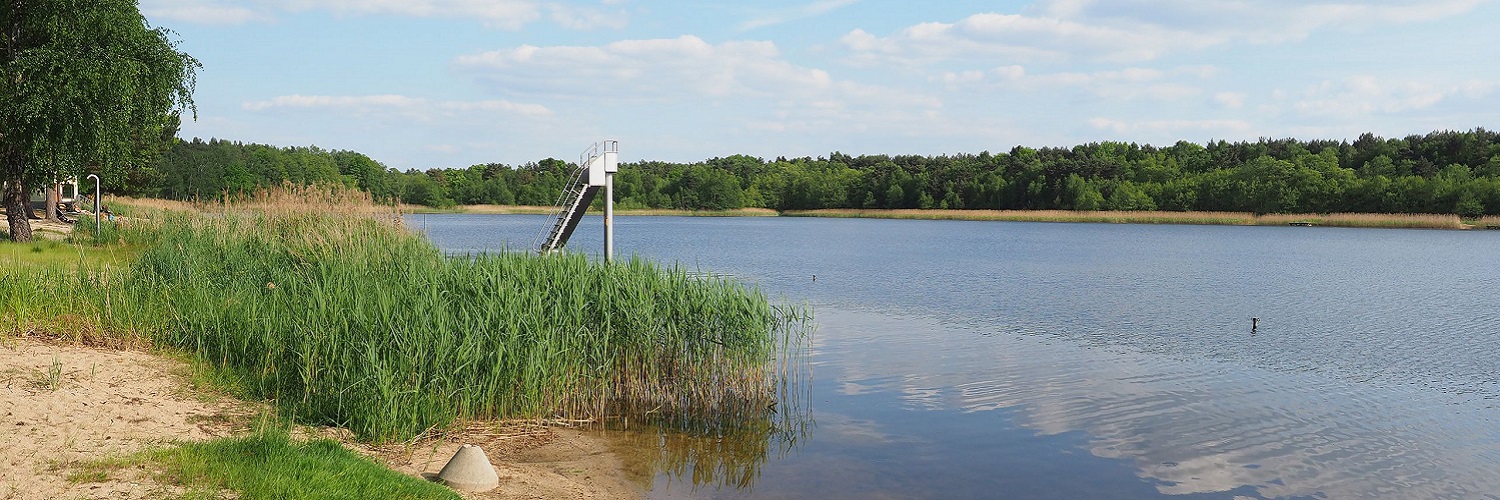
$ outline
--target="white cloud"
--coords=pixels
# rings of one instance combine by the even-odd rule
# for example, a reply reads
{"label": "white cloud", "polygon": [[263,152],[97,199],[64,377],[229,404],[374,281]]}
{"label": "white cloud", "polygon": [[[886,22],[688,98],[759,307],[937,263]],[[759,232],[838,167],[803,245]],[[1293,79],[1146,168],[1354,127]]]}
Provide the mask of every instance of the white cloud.
{"label": "white cloud", "polygon": [[228,5],[215,1],[179,0],[142,0],[139,5],[141,13],[148,18],[158,22],[162,20],[177,21],[194,24],[225,25],[242,24],[250,22],[266,21],[272,19],[269,14],[239,5]]}
{"label": "white cloud", "polygon": [[841,38],[842,45],[854,53],[854,61],[864,63],[895,63],[917,65],[952,59],[973,59],[1023,62],[1077,59],[1116,61],[1142,61],[1155,59],[1170,51],[1205,47],[1218,42],[1214,37],[1172,31],[1150,26],[1117,27],[1086,24],[1063,19],[988,13],[974,15],[955,23],[924,23],[909,27],[889,37],[879,37],[859,29],[852,31]]}
{"label": "white cloud", "polygon": [[293,11],[320,10],[349,14],[378,14],[420,17],[447,17],[481,19],[487,26],[508,29],[516,29],[540,18],[540,3],[529,0],[261,0]]}
{"label": "white cloud", "polygon": [[1196,97],[1204,93],[1200,88],[1181,80],[1206,80],[1216,77],[1220,71],[1210,66],[1190,66],[1164,70],[1137,67],[1091,72],[1062,72],[1031,75],[1023,66],[1009,64],[986,72],[974,71],[947,72],[929,78],[930,81],[946,84],[955,90],[985,91],[1006,90],[1053,93],[1063,89],[1077,89],[1097,97],[1124,100],[1176,101]]}
{"label": "white cloud", "polygon": [[1238,0],[1048,0],[1038,4],[1034,10],[1040,15],[1070,19],[1082,22],[1114,24],[1146,24],[1171,30],[1206,34],[1219,33],[1230,39],[1261,43],[1273,43],[1302,39],[1322,29],[1362,29],[1384,25],[1431,21],[1463,14],[1480,5],[1484,0],[1382,0],[1359,2],[1316,0],[1264,0],[1253,2]]}
{"label": "white cloud", "polygon": [[602,28],[615,29],[623,29],[628,25],[629,15],[623,11],[606,11],[601,9],[585,7],[578,7],[561,3],[552,3],[547,6],[553,21],[563,27],[578,30],[593,30]]}
{"label": "white cloud", "polygon": [[745,31],[818,16],[831,11],[857,3],[860,0],[820,0],[812,3],[781,10],[760,16],[740,24],[739,29]]}
{"label": "white cloud", "polygon": [[1240,109],[1244,107],[1247,95],[1243,93],[1233,92],[1219,92],[1214,95],[1214,101],[1224,107],[1230,109]]}
{"label": "white cloud", "polygon": [[1094,128],[1124,135],[1137,136],[1146,135],[1180,139],[1192,133],[1213,132],[1237,136],[1243,136],[1253,128],[1249,123],[1239,120],[1164,120],[1122,121],[1098,117],[1087,120],[1088,125]]}
{"label": "white cloud", "polygon": [[506,92],[534,93],[606,99],[651,100],[677,100],[694,97],[715,99],[750,98],[806,103],[828,98],[840,102],[851,98],[878,100],[891,105],[938,105],[935,99],[832,78],[825,70],[795,65],[782,59],[774,43],[759,41],[731,41],[713,45],[693,35],[670,39],[626,40],[598,46],[521,47],[462,56],[455,61],[456,68]]}
{"label": "white cloud", "polygon": [[398,95],[339,96],[314,95],[287,95],[275,97],[269,100],[243,103],[242,108],[249,111],[264,111],[276,109],[321,109],[336,110],[360,116],[387,113],[394,113],[410,118],[427,120],[464,114],[481,113],[496,113],[534,117],[550,116],[553,111],[541,105],[516,103],[504,100],[466,101],[435,101]]}
{"label": "white cloud", "polygon": [[774,43],[761,41],[732,41],[712,44],[692,35],[669,39],[625,40],[598,46],[526,46],[467,55],[454,60],[455,71],[469,75],[498,93],[530,95],[580,108],[603,106],[643,109],[664,120],[689,121],[712,115],[724,134],[786,134],[814,131],[850,134],[871,128],[905,135],[909,124],[917,131],[933,130],[923,126],[943,102],[927,94],[839,79],[824,70],[793,64],[782,57]]}
{"label": "white cloud", "polygon": [[[609,12],[595,7],[578,6],[570,2],[543,2],[535,0],[142,0],[141,9],[148,17],[200,24],[236,24],[255,21],[268,21],[276,19],[278,14],[312,11],[323,11],[344,15],[387,15],[417,17],[474,19],[489,27],[514,30],[541,19],[544,9],[554,23],[570,29],[622,28],[628,23],[628,16],[622,11]],[[606,1],[601,4],[608,7],[618,2]]]}
{"label": "white cloud", "polygon": [[1447,99],[1454,97],[1475,97],[1484,93],[1484,84],[1476,82],[1443,85],[1418,81],[1390,82],[1371,76],[1354,76],[1337,81],[1324,81],[1303,91],[1299,97],[1294,99],[1290,107],[1297,112],[1309,116],[1344,118],[1355,118],[1378,114],[1398,113],[1428,109]]}
{"label": "white cloud", "polygon": [[1333,29],[1365,29],[1387,25],[1438,20],[1469,12],[1484,0],[1387,0],[1367,5],[1324,1],[1278,0],[1251,2],[1234,0],[1051,0],[1039,4],[1023,14],[979,13],[953,23],[930,22],[913,25],[886,37],[855,29],[839,40],[852,54],[851,61],[862,64],[896,64],[919,66],[954,60],[1010,63],[1099,61],[1136,62],[1155,60],[1168,55],[1231,43],[1277,43],[1302,39],[1317,31]]}

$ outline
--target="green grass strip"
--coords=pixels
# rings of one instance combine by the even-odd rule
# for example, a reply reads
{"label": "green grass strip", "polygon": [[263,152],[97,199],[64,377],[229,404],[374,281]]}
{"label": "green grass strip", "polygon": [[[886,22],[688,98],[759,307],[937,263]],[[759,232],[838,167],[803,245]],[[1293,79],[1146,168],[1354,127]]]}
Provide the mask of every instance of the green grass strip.
{"label": "green grass strip", "polygon": [[177,447],[143,453],[139,461],[157,471],[155,478],[159,483],[183,487],[188,490],[184,498],[219,497],[224,490],[235,492],[241,498],[280,499],[456,499],[461,497],[445,487],[395,472],[348,450],[335,441],[327,439],[314,439],[303,442],[293,440],[284,429],[264,429],[250,435],[181,445]]}

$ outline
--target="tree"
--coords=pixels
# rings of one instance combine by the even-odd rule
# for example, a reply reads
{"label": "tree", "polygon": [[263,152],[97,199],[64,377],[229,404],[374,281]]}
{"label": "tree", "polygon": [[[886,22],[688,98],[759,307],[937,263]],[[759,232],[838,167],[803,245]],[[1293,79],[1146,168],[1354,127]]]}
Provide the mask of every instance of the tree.
{"label": "tree", "polygon": [[191,98],[199,62],[176,49],[165,28],[152,28],[139,11],[134,0],[4,0],[5,8],[0,10],[0,87],[0,177],[7,183],[2,196],[13,240],[31,240],[29,187],[81,172],[83,165],[100,165],[135,159],[139,138],[156,136],[175,111],[195,110]]}
{"label": "tree", "polygon": [[1154,200],[1140,186],[1128,181],[1124,181],[1115,186],[1105,204],[1106,209],[1120,211],[1152,211],[1158,208]]}

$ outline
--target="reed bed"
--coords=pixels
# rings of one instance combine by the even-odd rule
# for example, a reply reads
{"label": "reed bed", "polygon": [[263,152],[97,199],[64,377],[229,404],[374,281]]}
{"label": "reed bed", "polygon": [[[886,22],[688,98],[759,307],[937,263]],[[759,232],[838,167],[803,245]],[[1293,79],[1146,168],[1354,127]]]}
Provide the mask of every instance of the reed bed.
{"label": "reed bed", "polygon": [[[114,212],[120,212],[124,209],[130,209],[152,211],[187,211],[195,209],[196,205],[191,202],[150,198],[118,197],[111,196],[106,198],[105,206]],[[93,207],[81,207],[91,210]]]}
{"label": "reed bed", "polygon": [[1467,227],[1457,215],[1451,214],[1333,213],[1329,214],[1266,214],[1257,218],[1257,223],[1264,225],[1282,225],[1298,222],[1304,222],[1322,226],[1380,228],[1463,229]]}
{"label": "reed bed", "polygon": [[1303,222],[1318,225],[1350,227],[1458,229],[1467,228],[1456,215],[1444,214],[1335,213],[1331,214],[1272,214],[1258,215],[1246,212],[1103,211],[1019,210],[849,209],[790,210],[783,214],[789,216],[949,220],[971,220],[1043,222],[1234,225],[1284,225]]}
{"label": "reed bed", "polygon": [[973,210],[927,209],[820,209],[786,211],[783,215],[794,216],[947,220],[976,220],[1038,222],[1146,223],[1178,224],[1243,225],[1254,224],[1255,214],[1235,212],[1181,212],[1159,211],[1077,211],[1055,210]]}
{"label": "reed bed", "polygon": [[494,254],[447,258],[428,241],[403,229],[396,213],[376,214],[367,199],[352,191],[282,188],[195,212],[161,212],[152,216],[153,236],[105,309],[114,320],[150,331],[158,343],[183,349],[224,370],[250,395],[274,399],[282,409],[304,421],[348,427],[364,440],[402,440],[467,419],[520,418],[602,419],[618,416],[696,423],[767,417],[784,394],[785,338],[806,323],[803,311],[772,305],[761,292],[726,280],[699,277],[638,259],[606,266],[577,255]]}

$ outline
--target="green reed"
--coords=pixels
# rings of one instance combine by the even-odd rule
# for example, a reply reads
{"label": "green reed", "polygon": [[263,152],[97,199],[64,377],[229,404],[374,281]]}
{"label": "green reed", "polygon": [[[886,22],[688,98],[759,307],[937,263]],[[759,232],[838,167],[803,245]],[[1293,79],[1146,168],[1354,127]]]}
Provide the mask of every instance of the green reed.
{"label": "green reed", "polygon": [[208,213],[162,212],[152,216],[153,235],[131,270],[116,279],[112,307],[96,299],[114,322],[150,332],[157,342],[185,350],[228,372],[250,395],[274,399],[283,410],[305,421],[347,427],[366,440],[404,439],[466,419],[535,417],[597,420],[614,416],[651,416],[689,423],[770,414],[784,391],[778,347],[800,320],[798,311],[773,306],[761,292],[727,280],[702,279],[637,258],[607,266],[575,254],[545,257],[509,253],[448,258],[426,239],[407,232],[395,218],[376,215],[231,203]]}

